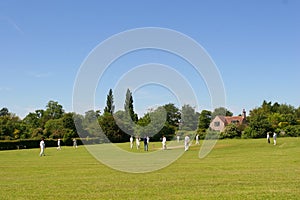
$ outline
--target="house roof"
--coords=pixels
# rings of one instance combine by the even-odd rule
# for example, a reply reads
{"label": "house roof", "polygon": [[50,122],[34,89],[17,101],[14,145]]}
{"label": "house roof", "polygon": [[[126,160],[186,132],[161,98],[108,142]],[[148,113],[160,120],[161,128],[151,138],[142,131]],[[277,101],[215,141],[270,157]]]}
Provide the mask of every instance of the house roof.
{"label": "house roof", "polygon": [[219,116],[215,116],[217,117],[224,123],[226,123],[226,117],[225,116],[217,115]]}
{"label": "house roof", "polygon": [[230,124],[233,122],[239,122],[237,123],[242,124],[244,121],[244,117],[242,116],[219,116],[221,115],[217,116],[225,125]]}
{"label": "house roof", "polygon": [[240,123],[238,124],[242,124],[244,120],[244,117],[242,116],[233,116],[231,117],[225,117],[227,125],[228,124],[229,124],[233,122],[234,121]]}

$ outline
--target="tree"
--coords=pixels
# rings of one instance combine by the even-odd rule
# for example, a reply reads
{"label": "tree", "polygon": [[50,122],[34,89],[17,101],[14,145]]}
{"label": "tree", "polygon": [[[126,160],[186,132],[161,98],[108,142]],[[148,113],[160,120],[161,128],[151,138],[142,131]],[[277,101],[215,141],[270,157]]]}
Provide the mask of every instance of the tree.
{"label": "tree", "polygon": [[283,118],[285,122],[289,122],[287,123],[291,125],[296,125],[297,124],[297,120],[296,115],[292,114],[288,113],[290,114],[283,114]]}
{"label": "tree", "polygon": [[221,116],[232,116],[233,114],[232,112],[223,107],[221,107],[214,109],[214,110],[211,115],[211,116],[213,120],[216,116],[220,115]]}
{"label": "tree", "polygon": [[161,106],[156,109],[150,112],[145,115],[145,121],[149,120],[150,118],[150,123],[143,127],[146,127],[146,129],[144,129],[144,132],[141,132],[141,135],[153,136],[159,133],[163,128],[164,127],[168,126],[176,128],[173,126],[172,126],[166,122],[166,114],[165,110],[163,106]]}
{"label": "tree", "polygon": [[280,105],[279,103],[275,102],[271,107],[271,112],[275,113],[278,112]]}
{"label": "tree", "polygon": [[99,116],[100,115],[96,112],[98,111],[90,110],[85,112],[84,121],[85,124],[89,124],[95,121],[96,121],[96,120]]}
{"label": "tree", "polygon": [[112,89],[110,89],[109,92],[108,96],[107,94],[106,106],[104,110],[104,112],[109,112],[107,113],[113,114],[114,112],[114,107],[115,109],[114,105],[114,101]]}
{"label": "tree", "polygon": [[63,123],[62,119],[51,119],[46,122],[44,131],[44,136],[48,138],[50,137],[55,138],[62,138],[64,134],[64,130]]}
{"label": "tree", "polygon": [[38,118],[41,119],[44,115],[45,111],[41,109],[37,110],[35,110],[35,112]]}
{"label": "tree", "polygon": [[180,110],[172,103],[168,103],[170,104],[166,104],[162,107],[166,110],[167,114],[167,118],[166,120],[169,125],[178,128],[181,117],[181,115]]}
{"label": "tree", "polygon": [[265,137],[267,132],[272,131],[274,131],[269,120],[268,119],[268,114],[264,112],[264,109],[258,109],[260,108],[250,111],[250,117],[248,118],[249,122],[249,126],[245,129],[245,135],[246,133],[247,137],[254,138],[258,138]]}
{"label": "tree", "polygon": [[168,140],[174,137],[176,127],[172,125],[169,124],[166,120],[168,113],[169,112],[166,113],[164,106],[160,106],[154,110],[152,110],[144,115],[143,117],[139,119],[137,123],[140,126],[136,126],[136,129],[134,130],[135,134],[142,137],[147,136],[151,137],[152,142],[153,141],[157,141],[161,139],[164,134]]}
{"label": "tree", "polygon": [[22,121],[29,127],[27,128],[34,129],[40,127],[40,119],[37,113],[32,113],[30,112]]}
{"label": "tree", "polygon": [[[47,121],[47,120],[44,115],[45,111],[41,109],[39,110],[35,110],[35,112],[31,112],[28,114],[26,116],[22,121],[27,127],[27,131],[31,136],[31,137],[35,138],[39,138],[39,134],[43,131],[44,127],[44,126]],[[42,131],[40,131],[41,129]]]}
{"label": "tree", "polygon": [[61,105],[57,102],[50,100],[52,101],[49,101],[46,107],[46,111],[45,111],[44,115],[46,118],[47,119],[58,119],[62,117],[64,113],[64,111],[62,105]]}
{"label": "tree", "polygon": [[199,113],[196,113],[194,108],[189,105],[183,105],[181,111],[181,128],[182,130],[186,130],[190,131],[195,130],[197,129],[198,123]]}
{"label": "tree", "polygon": [[75,134],[77,132],[76,127],[74,121],[74,117],[75,113],[65,113],[62,118],[63,128],[65,129],[69,129],[73,131],[74,131]]}
{"label": "tree", "polygon": [[279,113],[272,113],[268,115],[268,121],[269,121],[271,125],[274,130],[278,127],[280,122],[284,122],[285,121],[283,115]]}
{"label": "tree", "polygon": [[237,138],[241,137],[241,132],[236,124],[230,124],[226,126],[224,132],[223,132],[219,135],[223,138]]}
{"label": "tree", "polygon": [[119,111],[116,112],[113,117],[114,117],[114,119],[119,128],[125,133],[129,135],[134,135],[135,133],[134,129],[135,125],[135,122],[133,122],[128,114],[124,111],[119,110]]}
{"label": "tree", "polygon": [[296,118],[299,120],[300,120],[300,105],[295,111]]}
{"label": "tree", "polygon": [[265,113],[270,113],[272,110],[272,102],[270,101],[271,102],[267,102],[265,99],[262,104],[261,108],[264,112]]}
{"label": "tree", "polygon": [[83,120],[84,122],[84,116],[83,116],[79,114],[74,113],[73,116],[74,124],[76,127],[76,129],[75,136],[71,136],[70,134],[70,137],[78,137],[80,134],[80,137],[86,137],[88,136],[88,132],[85,130]]}
{"label": "tree", "polygon": [[281,114],[290,114],[294,115],[296,110],[293,106],[285,104],[281,104],[278,109],[278,112]]}
{"label": "tree", "polygon": [[0,112],[0,116],[3,116],[10,115],[9,110],[5,107],[1,109]]}
{"label": "tree", "polygon": [[131,117],[132,121],[136,122],[138,121],[138,117],[136,113],[134,111],[133,100],[131,91],[128,89],[127,89],[125,102],[124,107],[124,109],[127,115],[128,113],[130,117]]}
{"label": "tree", "polygon": [[123,132],[117,125],[112,114],[106,112],[101,116],[100,116],[98,120],[100,125],[103,132],[111,142],[122,142],[129,141],[129,138],[130,136]]}
{"label": "tree", "polygon": [[286,126],[283,130],[286,136],[299,137],[300,135],[300,125],[288,125],[290,126]]}
{"label": "tree", "polygon": [[0,139],[13,139],[26,138],[26,128],[25,124],[23,124],[19,117],[9,114],[11,115],[6,115],[0,116]]}
{"label": "tree", "polygon": [[266,133],[270,131],[273,132],[273,131],[280,132],[290,125],[297,125],[297,114],[296,110],[293,106],[285,104],[280,104],[276,102],[273,104],[264,100],[261,106],[250,111],[250,116],[248,117],[249,125],[244,131],[244,135],[248,137],[265,137]]}
{"label": "tree", "polygon": [[[99,117],[99,113],[98,111],[90,110],[86,112],[84,117],[83,122],[82,124],[84,129],[88,135],[94,137],[99,136],[100,130],[101,132],[99,125],[98,119]],[[108,112],[103,113],[105,114],[109,114],[112,115]]]}
{"label": "tree", "polygon": [[212,115],[211,111],[206,110],[202,110],[199,117],[199,121],[198,128],[199,132],[205,132],[206,129],[210,127],[209,126],[211,121],[211,115]]}

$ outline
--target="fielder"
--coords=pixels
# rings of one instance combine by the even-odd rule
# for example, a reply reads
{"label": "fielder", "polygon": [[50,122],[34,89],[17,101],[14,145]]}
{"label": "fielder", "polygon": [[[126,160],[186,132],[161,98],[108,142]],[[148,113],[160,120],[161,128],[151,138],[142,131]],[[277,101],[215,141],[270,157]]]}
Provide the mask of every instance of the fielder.
{"label": "fielder", "polygon": [[59,138],[57,142],[58,148],[57,146],[57,150],[61,150],[61,139]]}
{"label": "fielder", "polygon": [[189,148],[190,139],[188,135],[186,135],[184,141],[184,146],[186,152]]}
{"label": "fielder", "polygon": [[130,147],[132,150],[133,146],[133,137],[131,135],[130,140]]}
{"label": "fielder", "polygon": [[39,153],[40,156],[44,155],[45,157],[44,149],[45,151],[45,143],[43,137],[42,140],[40,142],[40,155]]}

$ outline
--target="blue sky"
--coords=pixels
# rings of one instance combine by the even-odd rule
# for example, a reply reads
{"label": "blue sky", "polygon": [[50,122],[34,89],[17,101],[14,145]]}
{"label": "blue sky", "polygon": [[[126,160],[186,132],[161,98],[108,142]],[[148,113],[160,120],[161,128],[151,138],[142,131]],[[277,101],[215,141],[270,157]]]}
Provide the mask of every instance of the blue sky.
{"label": "blue sky", "polygon": [[[27,1],[1,0],[0,5],[0,67],[1,71],[0,86],[0,107],[6,107],[12,112],[21,117],[37,109],[44,109],[49,100],[54,100],[62,104],[66,111],[72,111],[72,98],[74,83],[81,65],[90,52],[100,43],[113,35],[130,29],[146,27],[160,27],[176,30],[192,38],[204,47],[215,63],[221,74],[226,92],[226,104],[228,109],[238,115],[244,107],[248,111],[261,104],[263,100],[290,104],[298,108],[300,97],[299,91],[300,81],[300,1],[294,0],[213,1],[132,1]],[[205,83],[195,75],[188,65],[178,58],[160,51],[141,51],[120,59],[109,69],[98,86],[95,96],[95,108],[103,110],[109,88],[113,88],[117,80],[123,73],[140,64],[152,62],[168,64],[178,69],[195,88],[200,106],[199,111],[210,108],[210,98],[205,87]],[[173,94],[165,88],[151,85],[136,90],[133,95],[135,103],[135,108],[140,115],[153,105],[164,104],[170,102],[177,103]]]}

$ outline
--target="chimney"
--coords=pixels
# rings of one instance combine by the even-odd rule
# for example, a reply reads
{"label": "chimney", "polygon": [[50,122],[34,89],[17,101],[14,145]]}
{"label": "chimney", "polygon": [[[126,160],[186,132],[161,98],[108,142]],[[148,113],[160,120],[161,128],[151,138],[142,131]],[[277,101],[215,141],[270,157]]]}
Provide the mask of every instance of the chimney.
{"label": "chimney", "polygon": [[246,112],[244,108],[243,111],[243,115],[242,115],[245,120],[246,118]]}

